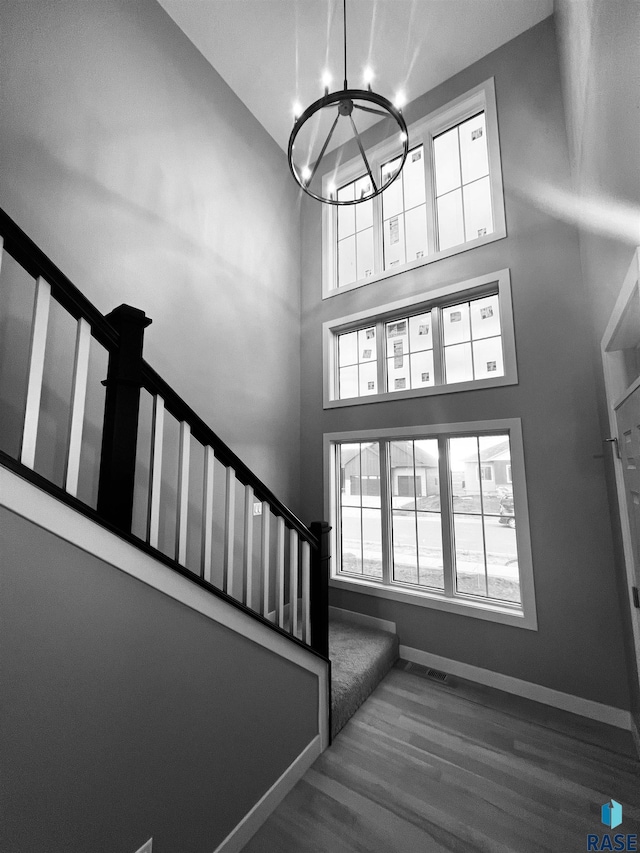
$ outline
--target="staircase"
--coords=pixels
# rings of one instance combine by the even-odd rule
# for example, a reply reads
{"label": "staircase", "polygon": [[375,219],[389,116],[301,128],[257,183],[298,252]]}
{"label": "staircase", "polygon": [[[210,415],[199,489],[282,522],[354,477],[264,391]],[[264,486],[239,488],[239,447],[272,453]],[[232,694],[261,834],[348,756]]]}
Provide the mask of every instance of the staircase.
{"label": "staircase", "polygon": [[346,611],[340,611],[332,607],[329,626],[329,656],[332,663],[331,736],[335,737],[351,717],[389,671],[399,657],[399,641],[395,633],[360,623]]}
{"label": "staircase", "polygon": [[[0,293],[7,305],[11,300],[31,306],[31,319],[21,325],[8,313],[5,324],[14,323],[23,383],[17,382],[13,399],[0,401],[3,429],[0,435],[0,464],[102,525],[212,594],[332,664],[332,733],[336,735],[398,658],[398,641],[395,635],[336,612],[328,628],[329,527],[324,521],[305,526],[142,358],[144,329],[152,322],[141,310],[121,305],[105,318],[5,213],[0,209]],[[75,356],[67,363],[52,363],[49,317],[63,316],[76,336]],[[52,373],[66,373],[71,395],[50,410]],[[90,370],[90,356],[102,365],[101,371]],[[165,469],[171,453],[175,456],[172,475]],[[168,442],[169,433],[179,436],[176,448]]]}
{"label": "staircase", "polygon": [[[329,620],[330,526],[321,520],[308,527],[281,502],[142,357],[144,330],[151,322],[142,311],[123,304],[104,317],[5,213],[0,209],[0,325],[3,341],[3,368],[10,364],[11,381],[0,388],[0,520],[5,582],[11,569],[12,594],[3,599],[11,616],[12,664],[21,675],[12,680],[9,707],[31,709],[16,714],[15,726],[25,744],[44,742],[34,747],[36,778],[48,778],[48,760],[77,780],[94,773],[93,749],[111,757],[96,778],[100,800],[110,801],[116,789],[127,803],[145,786],[151,792],[147,812],[131,815],[113,831],[149,837],[149,823],[178,850],[191,829],[169,818],[160,791],[168,789],[172,808],[187,815],[199,809],[217,853],[237,851],[317,758],[399,657],[397,637],[342,611]],[[60,827],[54,800],[42,825],[48,832],[87,832],[96,842],[100,831],[91,823],[92,801],[87,789],[74,823]],[[19,737],[11,761],[24,781]],[[224,798],[225,810],[210,809],[212,790]],[[83,731],[91,747],[69,749]],[[59,669],[69,672],[61,699]],[[55,847],[69,850],[68,839]],[[29,614],[41,613],[32,626]]]}

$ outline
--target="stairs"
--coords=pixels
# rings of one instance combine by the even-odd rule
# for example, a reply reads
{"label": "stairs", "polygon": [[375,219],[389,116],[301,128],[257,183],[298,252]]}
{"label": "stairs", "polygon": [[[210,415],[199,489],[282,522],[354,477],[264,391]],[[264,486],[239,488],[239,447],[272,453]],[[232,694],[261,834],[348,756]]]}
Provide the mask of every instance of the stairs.
{"label": "stairs", "polygon": [[362,624],[338,613],[332,608],[329,627],[329,655],[332,665],[332,719],[332,739],[337,734],[392,667],[399,657],[399,644],[397,635],[388,631]]}

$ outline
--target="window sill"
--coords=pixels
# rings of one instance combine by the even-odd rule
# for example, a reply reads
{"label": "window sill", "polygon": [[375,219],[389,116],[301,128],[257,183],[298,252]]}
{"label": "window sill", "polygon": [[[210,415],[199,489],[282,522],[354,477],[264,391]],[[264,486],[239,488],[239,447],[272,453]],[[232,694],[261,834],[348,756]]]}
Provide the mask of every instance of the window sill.
{"label": "window sill", "polygon": [[388,269],[377,273],[364,279],[345,285],[324,290],[322,300],[327,299],[352,290],[378,282],[409,271],[423,267],[435,262],[502,239],[507,236],[506,228],[495,230],[493,233],[442,251],[434,253],[425,257],[405,264],[401,266]]}
{"label": "window sill", "polygon": [[404,399],[475,390],[499,387],[517,384],[518,381],[514,366],[514,375],[509,375],[493,378],[431,386],[423,388],[386,392],[359,397],[330,400],[325,400],[323,408],[328,409],[379,402],[394,401]]}
{"label": "window sill", "polygon": [[537,621],[535,613],[527,614],[521,609],[463,598],[450,599],[438,594],[398,587],[383,587],[374,582],[341,576],[335,576],[330,579],[331,587],[429,608],[531,630],[537,630]]}

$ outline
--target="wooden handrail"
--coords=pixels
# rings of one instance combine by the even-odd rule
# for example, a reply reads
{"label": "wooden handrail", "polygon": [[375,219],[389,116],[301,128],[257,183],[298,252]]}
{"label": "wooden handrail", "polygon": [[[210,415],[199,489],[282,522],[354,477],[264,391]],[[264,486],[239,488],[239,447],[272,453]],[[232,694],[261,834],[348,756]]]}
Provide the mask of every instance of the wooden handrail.
{"label": "wooden handrail", "polygon": [[76,319],[83,318],[90,322],[92,333],[101,344],[111,351],[118,345],[119,339],[116,331],[100,312],[8,215],[5,211],[0,208],[0,233],[4,241],[4,249],[34,278],[43,277],[51,286],[51,295]]}

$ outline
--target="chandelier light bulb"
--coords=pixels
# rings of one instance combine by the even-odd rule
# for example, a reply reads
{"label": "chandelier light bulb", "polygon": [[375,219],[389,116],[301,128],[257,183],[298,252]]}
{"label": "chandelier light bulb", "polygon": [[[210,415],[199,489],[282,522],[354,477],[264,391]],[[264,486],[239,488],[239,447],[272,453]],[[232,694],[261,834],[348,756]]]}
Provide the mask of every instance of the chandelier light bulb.
{"label": "chandelier light bulb", "polygon": [[332,75],[328,70],[324,70],[322,77],[322,84],[324,88],[326,94],[327,94],[331,85],[332,81]]}
{"label": "chandelier light bulb", "polygon": [[363,81],[364,85],[370,86],[373,81],[375,75],[371,66],[367,65],[364,69],[363,74]]}
{"label": "chandelier light bulb", "polygon": [[400,140],[403,144],[405,142],[407,138],[407,134],[403,132],[401,132],[400,136]]}
{"label": "chandelier light bulb", "polygon": [[294,120],[295,120],[303,113],[303,108],[300,101],[296,100],[293,104],[292,109]]}
{"label": "chandelier light bulb", "polygon": [[396,109],[401,110],[406,103],[406,96],[403,90],[399,90],[396,94],[394,100],[394,105]]}
{"label": "chandelier light bulb", "polygon": [[309,181],[311,177],[312,173],[309,167],[308,166],[304,166],[302,170],[302,177],[305,182]]}

